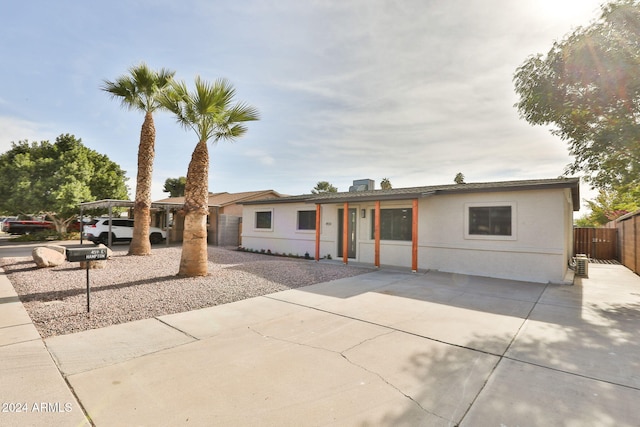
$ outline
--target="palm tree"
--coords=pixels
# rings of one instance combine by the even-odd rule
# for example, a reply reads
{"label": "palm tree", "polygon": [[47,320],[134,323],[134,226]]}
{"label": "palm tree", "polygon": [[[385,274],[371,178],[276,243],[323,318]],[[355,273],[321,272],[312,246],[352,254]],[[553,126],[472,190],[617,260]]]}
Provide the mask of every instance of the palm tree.
{"label": "palm tree", "polygon": [[176,115],[177,120],[184,128],[193,130],[198,135],[198,142],[193,152],[186,177],[184,210],[185,216],[182,252],[178,275],[189,276],[203,276],[208,274],[207,235],[206,218],[208,214],[208,190],[209,156],[207,142],[212,139],[214,144],[221,140],[233,140],[245,134],[247,129],[243,122],[258,120],[259,116],[257,109],[244,103],[234,101],[235,90],[227,79],[218,79],[212,85],[199,77],[195,77],[195,91],[189,92],[184,82],[173,82],[170,90],[160,99],[163,105]]}
{"label": "palm tree", "polygon": [[160,108],[159,95],[169,87],[175,73],[176,72],[164,69],[157,71],[150,70],[146,64],[142,63],[129,69],[129,75],[120,76],[113,82],[105,80],[101,89],[109,93],[112,98],[120,100],[123,107],[130,110],[142,111],[145,115],[141,130],[138,152],[138,163],[134,212],[134,220],[133,236],[129,251],[130,255],[151,255],[151,247],[149,239],[151,196],[152,175],[155,152],[155,138],[156,134],[153,117],[153,112]]}

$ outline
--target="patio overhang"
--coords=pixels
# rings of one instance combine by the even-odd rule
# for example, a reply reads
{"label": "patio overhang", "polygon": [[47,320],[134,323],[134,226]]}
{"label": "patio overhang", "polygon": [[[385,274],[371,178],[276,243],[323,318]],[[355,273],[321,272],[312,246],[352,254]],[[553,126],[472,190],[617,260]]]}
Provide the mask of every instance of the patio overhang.
{"label": "patio overhang", "polygon": [[[88,202],[83,202],[79,204],[80,208],[80,215],[82,218],[84,210],[99,209],[108,209],[108,215],[110,219],[113,215],[111,210],[115,207],[120,207],[131,208],[135,206],[135,201],[127,200],[105,199],[101,200]],[[151,202],[151,209],[164,210],[167,218],[171,209],[177,209],[182,208],[183,203],[157,202]],[[108,246],[111,247],[112,243],[111,222],[109,225],[109,237]],[[170,241],[168,233],[167,232],[166,244],[169,245]],[[83,244],[83,233],[81,233],[80,243]]]}
{"label": "patio overhang", "polygon": [[[81,210],[106,208],[109,209],[115,207],[135,207],[135,201],[127,200],[104,199],[102,200],[87,202],[83,202],[79,204]],[[168,202],[151,202],[151,209],[162,209],[181,208],[183,205],[183,203]]]}

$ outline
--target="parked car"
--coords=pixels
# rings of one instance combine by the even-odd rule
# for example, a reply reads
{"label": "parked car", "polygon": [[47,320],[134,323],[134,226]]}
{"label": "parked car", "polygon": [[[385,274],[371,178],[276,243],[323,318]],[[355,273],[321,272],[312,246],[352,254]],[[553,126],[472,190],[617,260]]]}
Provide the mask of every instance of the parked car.
{"label": "parked car", "polygon": [[[90,224],[83,227],[84,236],[89,240],[96,244],[108,244],[109,230],[109,223],[111,223],[112,242],[131,241],[133,236],[133,230],[134,220],[122,218],[100,218],[93,221]],[[166,232],[160,228],[154,227],[150,227],[149,236],[150,242],[154,244],[162,242],[166,239]]]}
{"label": "parked car", "polygon": [[6,217],[0,217],[0,231],[4,232],[5,230],[5,222],[15,220],[19,219],[18,218],[17,216],[10,216]]}
{"label": "parked car", "polygon": [[2,222],[2,231],[11,234],[31,234],[29,233],[55,228],[54,224],[50,221],[40,220],[31,220],[7,219]]}

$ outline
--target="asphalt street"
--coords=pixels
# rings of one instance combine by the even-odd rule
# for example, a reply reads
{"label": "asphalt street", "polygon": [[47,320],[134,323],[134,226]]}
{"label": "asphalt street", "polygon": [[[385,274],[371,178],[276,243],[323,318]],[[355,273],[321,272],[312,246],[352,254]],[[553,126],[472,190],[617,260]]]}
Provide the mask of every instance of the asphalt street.
{"label": "asphalt street", "polygon": [[[14,237],[5,233],[0,233],[0,258],[7,257],[29,257],[35,247],[42,246],[51,243],[60,243],[58,242],[13,242],[9,240]],[[65,244],[74,243],[81,243],[78,241],[76,242],[66,241]]]}

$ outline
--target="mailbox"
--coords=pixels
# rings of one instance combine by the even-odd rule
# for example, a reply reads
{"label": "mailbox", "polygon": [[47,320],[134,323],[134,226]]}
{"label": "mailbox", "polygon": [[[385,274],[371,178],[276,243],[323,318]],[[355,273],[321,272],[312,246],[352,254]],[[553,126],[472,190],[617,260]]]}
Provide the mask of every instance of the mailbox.
{"label": "mailbox", "polygon": [[68,246],[66,249],[66,253],[67,261],[72,262],[94,261],[107,259],[107,247],[101,247],[81,245],[75,245],[73,246]]}
{"label": "mailbox", "polygon": [[87,301],[87,313],[90,313],[90,282],[89,273],[90,269],[88,261],[106,260],[108,255],[108,248],[103,246],[73,245],[66,247],[66,257],[68,262],[86,262],[86,279]]}

